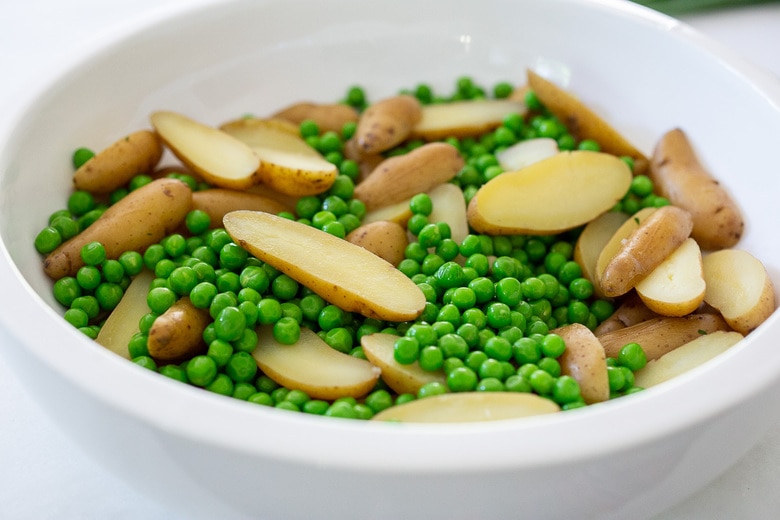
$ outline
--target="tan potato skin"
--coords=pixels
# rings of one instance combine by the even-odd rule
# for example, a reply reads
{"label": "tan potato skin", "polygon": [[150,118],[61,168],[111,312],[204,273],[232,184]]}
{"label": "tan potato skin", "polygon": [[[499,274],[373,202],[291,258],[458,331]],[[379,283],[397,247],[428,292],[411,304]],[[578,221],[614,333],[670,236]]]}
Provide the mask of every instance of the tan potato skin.
{"label": "tan potato skin", "polygon": [[89,242],[98,241],[104,245],[108,259],[117,259],[121,253],[130,250],[141,251],[150,245],[158,242],[181,224],[192,205],[192,195],[188,186],[179,180],[163,178],[154,181],[132,192],[106,210],[101,217],[85,230],[62,244],[44,259],[44,270],[47,275],[55,280],[67,275],[74,276],[80,267],[84,265],[80,255],[81,248]]}
{"label": "tan potato skin", "polygon": [[372,252],[396,267],[405,257],[405,249],[409,243],[406,229],[398,223],[389,221],[377,221],[362,225],[347,235],[346,240]]}
{"label": "tan potato skin", "polygon": [[566,343],[566,349],[559,359],[563,374],[569,375],[579,382],[582,397],[587,404],[591,404],[608,400],[610,393],[605,352],[597,337],[586,326],[579,324],[571,324],[554,330],[550,332],[560,335]]}
{"label": "tan potato skin", "polygon": [[221,227],[224,215],[232,211],[243,209],[249,210],[262,211],[275,214],[288,210],[287,206],[278,201],[263,195],[241,191],[217,188],[199,191],[192,193],[192,209],[205,211],[211,219],[211,227]]}
{"label": "tan potato skin", "polygon": [[653,318],[633,325],[598,336],[599,340],[603,346],[607,356],[616,358],[622,347],[628,343],[635,342],[642,346],[648,360],[656,359],[684,344],[704,334],[720,330],[725,331],[731,330],[726,322],[719,314],[699,313],[681,317],[663,317]]}
{"label": "tan potato skin", "polygon": [[366,154],[362,154],[358,147],[357,142],[354,137],[345,142],[344,147],[344,157],[358,163],[359,171],[358,182],[363,182],[386,158],[380,153]]}
{"label": "tan potato skin", "polygon": [[626,239],[617,253],[607,264],[599,279],[599,285],[605,296],[616,297],[624,294],[633,288],[635,284],[654,269],[689,237],[693,224],[690,214],[685,210],[672,206],[663,206],[647,217],[631,235]]}
{"label": "tan potato skin", "polygon": [[593,332],[598,336],[642,322],[650,319],[660,317],[657,313],[648,308],[635,291],[630,291],[610,317],[603,321]]}
{"label": "tan potato skin", "polygon": [[188,297],[182,297],[172,306],[155,320],[148,334],[148,348],[150,356],[158,361],[174,362],[192,357],[204,353],[206,346],[203,340],[203,331],[212,320],[207,309],[200,309],[195,307]]}
{"label": "tan potato skin", "polygon": [[547,108],[561,121],[578,141],[584,139],[593,139],[600,144],[602,151],[619,156],[628,156],[634,159],[634,174],[644,174],[648,167],[648,158],[633,145],[608,123],[576,97],[552,82],[529,70],[527,72],[528,85],[543,104]]}
{"label": "tan potato skin", "polygon": [[125,185],[136,175],[150,173],[160,161],[163,151],[162,143],[154,132],[146,130],[142,130],[133,133],[115,142],[82,165],[74,174],[73,178],[74,186],[77,190],[84,190],[95,194],[109,193]]}
{"label": "tan potato skin", "polygon": [[358,112],[352,107],[341,103],[327,104],[321,104],[310,102],[300,102],[289,106],[275,113],[272,117],[286,120],[297,125],[306,120],[312,120],[317,123],[321,132],[328,131],[341,132],[345,124],[351,122],[357,122],[359,118]]}
{"label": "tan potato skin", "polygon": [[412,95],[398,95],[374,103],[365,110],[358,121],[355,137],[358,149],[362,155],[383,152],[401,143],[409,136],[422,115],[420,102]]}
{"label": "tan potato skin", "polygon": [[459,152],[454,146],[444,143],[428,143],[404,155],[386,159],[363,181],[355,187],[354,197],[363,201],[368,211],[381,207],[400,202],[417,194],[425,192],[453,178],[464,165],[464,161]]}
{"label": "tan potato skin", "polygon": [[658,192],[673,204],[686,210],[692,215],[693,223],[692,237],[697,241],[703,250],[717,250],[732,247],[740,240],[744,230],[744,221],[740,210],[733,198],[703,166],[698,159],[685,133],[680,128],[675,128],[662,136],[655,148],[651,161],[649,175],[654,182]]}

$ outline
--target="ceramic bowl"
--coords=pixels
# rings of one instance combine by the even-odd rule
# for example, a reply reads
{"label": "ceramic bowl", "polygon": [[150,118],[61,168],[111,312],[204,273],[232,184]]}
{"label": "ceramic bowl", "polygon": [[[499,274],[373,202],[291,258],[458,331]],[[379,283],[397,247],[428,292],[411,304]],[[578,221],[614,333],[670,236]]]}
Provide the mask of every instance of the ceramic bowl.
{"label": "ceramic bowl", "polygon": [[4,354],[43,409],[94,458],[143,493],[190,518],[338,519],[646,518],[685,498],[723,472],[760,439],[779,416],[780,362],[775,341],[780,329],[776,314],[738,346],[697,370],[637,395],[581,410],[530,419],[447,426],[382,424],[307,416],[224,398],[173,381],[123,360],[87,339],[63,320],[31,242],[52,211],[62,207],[71,184],[68,157],[78,145],[99,149],[132,130],[149,126],[150,111],[167,108],[213,124],[247,112],[262,114],[296,100],[339,100],[348,85],[361,84],[375,99],[423,81],[446,90],[463,74],[489,85],[500,80],[521,81],[529,67],[571,89],[648,154],[660,134],[676,126],[686,129],[703,161],[742,204],[748,225],[741,246],[763,260],[775,280],[780,281],[780,243],[775,239],[780,178],[772,172],[780,127],[779,83],[678,22],[630,3],[606,0],[520,0],[367,2],[358,0],[196,1],[184,11],[165,11],[116,31],[99,47],[79,55],[49,77],[2,130],[0,160],[0,314]]}

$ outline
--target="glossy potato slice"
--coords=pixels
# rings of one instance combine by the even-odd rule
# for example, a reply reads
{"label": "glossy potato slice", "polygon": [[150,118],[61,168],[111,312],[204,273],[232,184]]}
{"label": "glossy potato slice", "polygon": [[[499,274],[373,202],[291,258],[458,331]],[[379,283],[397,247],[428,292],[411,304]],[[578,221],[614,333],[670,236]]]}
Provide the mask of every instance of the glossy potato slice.
{"label": "glossy potato slice", "polygon": [[432,189],[428,193],[433,205],[433,210],[429,218],[429,222],[444,222],[448,224],[451,234],[451,238],[460,244],[469,233],[467,214],[467,206],[461,189],[453,184],[449,183],[444,183]]}
{"label": "glossy potato slice", "polygon": [[470,201],[468,208],[469,224],[478,232],[489,234],[555,234],[586,224],[611,208],[624,196],[630,185],[632,177],[630,169],[621,159],[608,154],[586,151],[561,152],[515,172],[506,172],[485,183]]}
{"label": "glossy potato slice", "polygon": [[241,189],[248,187],[256,182],[259,160],[248,146],[232,136],[218,129],[203,124],[183,115],[169,111],[158,111],[151,114],[151,122],[161,139],[176,156],[189,168],[213,185],[226,188]]}
{"label": "glossy potato slice", "polygon": [[620,227],[628,220],[629,216],[625,213],[621,212],[609,211],[596,218],[586,225],[580,234],[575,245],[573,258],[581,267],[583,276],[592,282],[597,293],[601,296],[598,284],[597,263],[600,255]]}
{"label": "glossy potato slice", "polygon": [[304,224],[262,212],[236,211],[227,214],[223,220],[224,227],[233,240],[252,254],[314,291],[327,301],[349,311],[358,312],[368,317],[391,321],[404,321],[416,319],[423,311],[426,301],[422,292],[415,284],[392,265],[366,249]]}
{"label": "glossy potato slice", "polygon": [[525,104],[520,101],[503,99],[479,99],[436,104],[422,105],[421,117],[412,130],[412,137],[419,138],[430,141],[453,137],[459,138],[480,135],[500,126],[506,116],[514,113],[525,115],[527,111]]}
{"label": "glossy potato slice", "polygon": [[506,171],[513,171],[521,169],[534,163],[553,156],[559,153],[557,141],[551,138],[535,138],[516,143],[495,154],[500,166]]}
{"label": "glossy potato slice", "polygon": [[365,360],[335,350],[326,343],[314,332],[302,327],[300,339],[294,344],[286,345],[274,340],[272,326],[262,326],[257,329],[258,337],[258,346],[252,353],[260,370],[277,383],[288,388],[302,390],[315,399],[333,400],[342,397],[363,397],[373,388],[380,374],[380,369]]}
{"label": "glossy potato slice", "polygon": [[429,371],[422,369],[417,361],[407,365],[403,365],[394,360],[394,344],[399,336],[382,333],[375,333],[361,337],[361,345],[368,360],[373,364],[381,369],[381,377],[392,390],[399,394],[408,393],[416,395],[422,386],[431,382],[438,382],[446,385],[446,378],[442,371]]}
{"label": "glossy potato slice", "polygon": [[413,423],[457,423],[500,420],[522,418],[560,412],[560,407],[551,400],[535,394],[514,392],[465,392],[441,394],[413,401],[386,409],[376,414],[371,420]]}
{"label": "glossy potato slice", "polygon": [[134,278],[124,293],[119,303],[112,311],[102,326],[96,338],[96,342],[124,358],[129,359],[128,345],[133,335],[139,331],[139,322],[142,317],[151,312],[146,301],[151,283],[155,277],[153,272],[145,269]]}

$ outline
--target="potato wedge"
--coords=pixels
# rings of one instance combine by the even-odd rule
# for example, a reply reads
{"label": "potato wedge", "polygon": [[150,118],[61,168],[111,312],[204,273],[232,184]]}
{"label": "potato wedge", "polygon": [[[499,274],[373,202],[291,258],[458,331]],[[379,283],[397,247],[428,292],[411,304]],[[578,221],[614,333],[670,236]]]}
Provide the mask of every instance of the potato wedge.
{"label": "potato wedge", "polygon": [[412,215],[410,207],[410,197],[399,202],[367,211],[362,223],[366,224],[378,221],[389,221],[394,222],[405,227],[408,220]]}
{"label": "potato wedge", "polygon": [[218,129],[205,125],[178,113],[167,111],[158,111],[151,114],[151,122],[161,139],[176,156],[189,168],[203,177],[206,181],[215,186],[242,190],[256,182],[260,161],[248,146],[232,136]]}
{"label": "potato wedge", "polygon": [[598,259],[605,247],[610,241],[620,227],[628,220],[629,216],[622,212],[608,211],[590,222],[584,227],[578,238],[574,249],[573,258],[582,268],[583,276],[592,282],[597,293],[602,297],[598,283],[597,265]]}
{"label": "potato wedge", "polygon": [[431,382],[438,382],[446,385],[446,378],[443,371],[427,371],[421,368],[418,362],[406,365],[399,364],[394,357],[394,344],[398,336],[382,333],[376,333],[361,337],[361,345],[368,360],[373,364],[381,369],[381,376],[384,382],[394,391],[399,394],[408,393],[416,395],[422,386]]}
{"label": "potato wedge", "polygon": [[692,238],[688,238],[668,257],[648,275],[637,283],[635,287],[637,293],[649,309],[666,316],[683,316],[695,311],[704,300],[705,292],[705,281],[703,276],[702,259],[701,251],[696,241]]}
{"label": "potato wedge", "polygon": [[352,107],[342,103],[325,104],[310,102],[299,102],[286,107],[283,109],[274,113],[272,117],[283,119],[297,125],[306,120],[311,120],[316,122],[321,132],[330,131],[340,133],[347,122],[357,122],[359,118],[358,112]]}
{"label": "potato wedge", "polygon": [[[586,224],[611,208],[624,196],[630,185],[631,173],[627,165],[615,156],[597,152],[576,151],[560,153],[514,172],[506,172],[485,183],[471,200],[468,207],[469,224],[478,232],[489,234],[555,234]],[[560,204],[561,199],[567,201],[565,205]]]}
{"label": "potato wedge", "polygon": [[139,322],[143,316],[151,312],[147,304],[147,297],[152,280],[155,278],[154,273],[148,270],[144,270],[132,279],[132,281],[125,291],[119,303],[104,322],[96,338],[96,342],[122,357],[129,359],[128,345],[133,335],[139,332]]}
{"label": "potato wedge", "polygon": [[357,149],[361,155],[374,154],[388,150],[401,143],[409,137],[414,127],[420,120],[422,114],[420,102],[412,95],[399,95],[378,101],[367,108],[360,117],[354,137]]}
{"label": "potato wedge", "polygon": [[224,215],[232,211],[245,210],[262,211],[274,214],[289,210],[287,206],[279,201],[263,195],[228,189],[214,188],[193,192],[192,197],[192,209],[205,211],[210,217],[212,227],[221,227]]}
{"label": "potato wedge", "polygon": [[699,337],[673,350],[657,359],[649,361],[646,366],[635,373],[635,385],[644,388],[649,388],[671,379],[701,365],[727,350],[742,340],[744,336],[737,332],[716,331]]}
{"label": "potato wedge", "polygon": [[409,279],[389,263],[367,250],[312,227],[263,212],[237,211],[226,214],[223,221],[226,230],[233,240],[258,258],[271,265],[312,290],[326,300],[346,310],[358,312],[368,317],[391,321],[403,321],[416,319],[423,311],[426,301],[422,291]]}
{"label": "potato wedge", "polygon": [[657,313],[649,309],[635,291],[631,291],[621,299],[619,306],[615,311],[594,330],[594,334],[598,336],[642,322],[650,319],[660,317]]}
{"label": "potato wedge", "polygon": [[77,235],[62,244],[44,259],[44,270],[47,275],[55,280],[67,275],[73,276],[84,263],[80,255],[81,248],[86,244],[95,241],[100,242],[105,247],[107,258],[116,259],[122,253],[129,250],[140,251],[157,242],[181,225],[192,204],[192,195],[189,186],[178,180],[163,177],[133,191],[110,207],[94,223]]}
{"label": "potato wedge", "polygon": [[260,160],[257,174],[260,181],[279,192],[293,196],[315,195],[326,191],[333,183],[338,173],[338,168],[327,160],[298,135],[281,128],[273,121],[249,118],[234,121],[220,126],[221,130],[246,144]]}
{"label": "potato wedge", "polygon": [[642,174],[647,170],[648,158],[600,116],[573,95],[552,82],[532,71],[527,71],[528,84],[544,106],[560,120],[577,140],[592,139],[599,143],[602,151],[618,156],[628,156],[634,159],[634,174]]}
{"label": "potato wedge", "polygon": [[560,407],[551,400],[536,394],[513,392],[463,392],[442,394],[412,401],[404,404],[391,407],[376,414],[371,420],[410,423],[459,423],[483,421],[491,421],[522,418],[560,412]]}
{"label": "potato wedge", "polygon": [[706,291],[704,299],[708,304],[717,309],[732,328],[746,336],[771,315],[776,306],[773,283],[762,263],[748,252],[736,249],[724,249],[707,255],[703,258],[703,272],[706,283]]}
{"label": "potato wedge", "polygon": [[742,236],[744,229],[744,222],[740,209],[728,192],[704,167],[697,157],[687,136],[681,129],[676,128],[663,135],[657,144],[653,153],[649,173],[659,193],[673,204],[686,210],[692,215],[693,221],[692,235],[703,250],[716,250],[735,246]]}
{"label": "potato wedge", "polygon": [[153,132],[146,130],[142,130],[129,134],[98,153],[76,170],[73,177],[74,187],[78,190],[83,190],[93,193],[109,193],[125,185],[135,176],[139,174],[148,174],[154,169],[162,157],[163,147],[157,135]]}
{"label": "potato wedge", "polygon": [[681,317],[662,317],[650,319],[634,325],[603,334],[598,337],[608,357],[617,357],[622,347],[631,342],[636,342],[642,347],[648,360],[656,359],[686,343],[695,339],[702,335],[718,331],[731,331],[725,320],[718,314],[697,313]]}
{"label": "potato wedge", "polygon": [[427,192],[433,204],[433,210],[429,218],[429,222],[444,222],[448,224],[451,234],[451,238],[460,244],[469,233],[467,214],[467,206],[461,189],[450,183],[443,183]]}
{"label": "potato wedge", "polygon": [[428,143],[404,155],[389,158],[385,160],[364,180],[355,186],[354,197],[363,201],[369,211],[403,201],[417,194],[426,192],[452,179],[465,164],[459,152],[454,146],[444,143]]}
{"label": "potato wedge", "polygon": [[500,126],[506,116],[514,113],[525,115],[527,111],[525,104],[520,101],[504,99],[481,99],[479,100],[469,100],[447,103],[423,105],[421,109],[421,116],[418,122],[414,125],[410,137],[431,141],[439,140],[449,137],[456,137],[460,138],[481,135]]}
{"label": "potato wedge", "polygon": [[291,389],[302,390],[315,399],[333,400],[342,397],[362,398],[374,387],[380,375],[380,369],[365,360],[335,350],[326,343],[314,332],[306,328],[301,328],[301,336],[295,344],[287,345],[280,343],[273,337],[273,326],[262,326],[257,328],[258,346],[252,353],[261,371],[279,384]]}
{"label": "potato wedge", "polygon": [[180,299],[154,321],[148,335],[148,344],[149,355],[157,361],[170,362],[178,362],[206,352],[206,345],[203,339],[203,332],[208,324],[212,322],[208,309],[199,309],[193,305],[189,298],[185,296]]}
{"label": "potato wedge", "polygon": [[521,169],[529,165],[539,161],[556,155],[559,151],[557,141],[551,138],[536,138],[518,142],[495,154],[500,166],[505,171],[513,171]]}
{"label": "potato wedge", "polygon": [[405,257],[405,250],[409,242],[406,229],[397,223],[389,221],[377,221],[368,224],[364,224],[351,232],[346,237],[347,241],[364,248],[382,258],[396,267]]}
{"label": "potato wedge", "polygon": [[664,206],[653,212],[640,222],[637,228],[621,241],[615,254],[604,263],[600,257],[598,263],[605,266],[599,272],[598,284],[603,294],[608,297],[615,297],[627,293],[642,279],[656,268],[689,237],[692,226],[690,214],[686,211],[673,206]]}
{"label": "potato wedge", "polygon": [[579,383],[582,397],[587,404],[591,404],[608,400],[610,393],[605,351],[597,337],[586,326],[579,324],[571,324],[550,331],[564,338],[566,349],[559,359],[562,373],[572,376]]}

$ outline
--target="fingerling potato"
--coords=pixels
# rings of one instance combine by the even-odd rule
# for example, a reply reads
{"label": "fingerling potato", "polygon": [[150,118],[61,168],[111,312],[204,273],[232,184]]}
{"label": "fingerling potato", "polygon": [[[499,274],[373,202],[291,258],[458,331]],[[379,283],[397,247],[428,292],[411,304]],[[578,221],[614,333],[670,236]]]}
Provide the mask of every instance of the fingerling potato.
{"label": "fingerling potato", "polygon": [[78,190],[83,190],[97,194],[109,193],[125,185],[136,175],[150,173],[156,166],[162,157],[163,149],[162,143],[155,133],[147,130],[142,130],[130,134],[98,153],[76,170],[73,177],[74,187]]}

